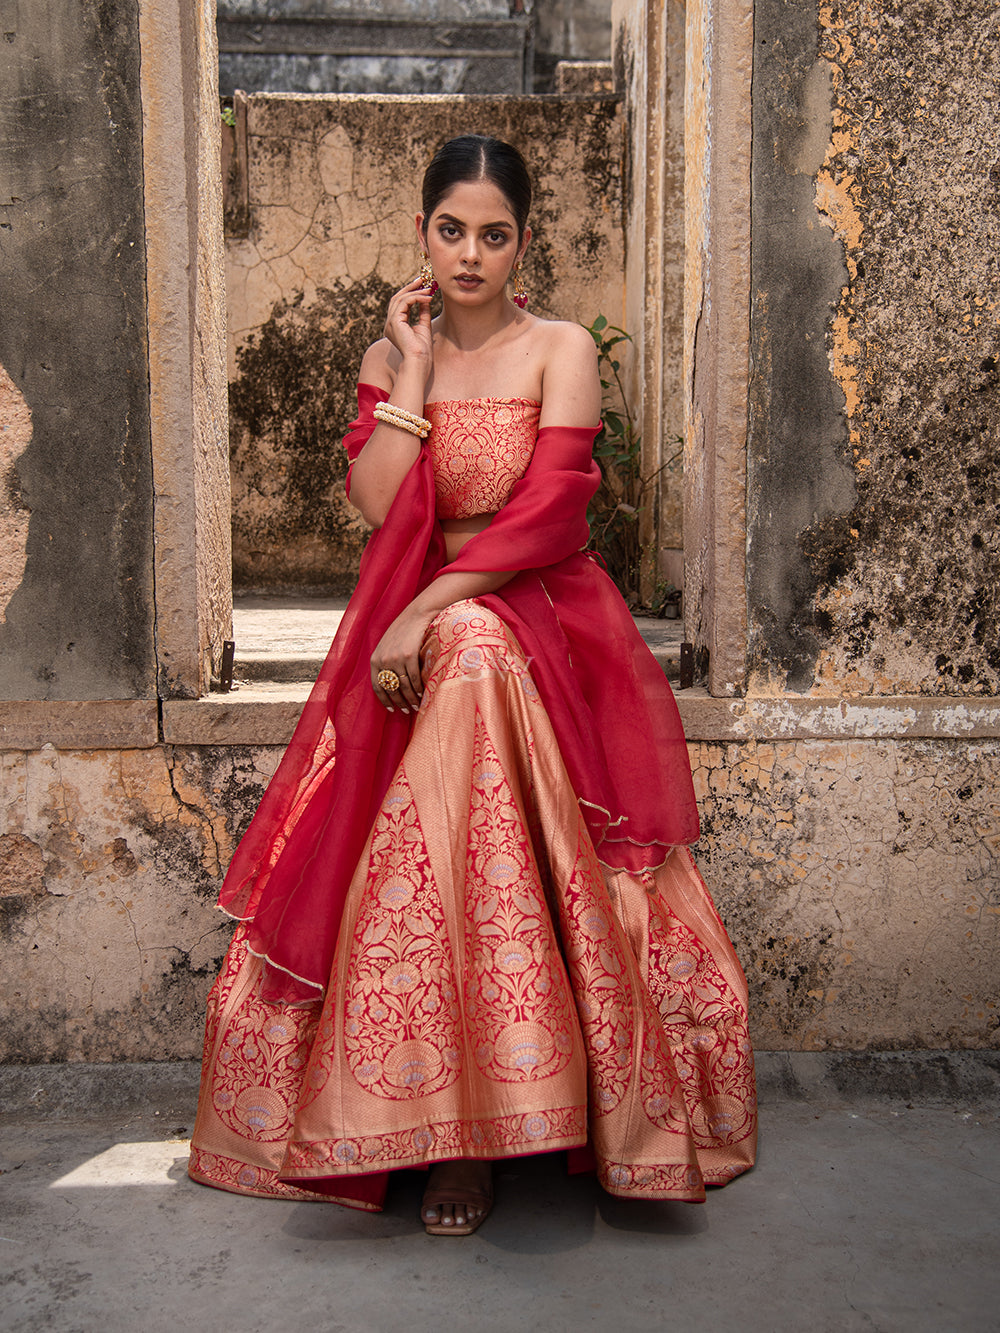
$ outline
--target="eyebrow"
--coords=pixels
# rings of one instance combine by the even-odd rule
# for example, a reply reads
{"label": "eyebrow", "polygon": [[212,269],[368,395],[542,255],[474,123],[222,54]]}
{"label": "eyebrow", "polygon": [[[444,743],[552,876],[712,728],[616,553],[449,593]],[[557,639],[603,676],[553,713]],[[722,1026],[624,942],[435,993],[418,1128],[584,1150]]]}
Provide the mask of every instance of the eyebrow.
{"label": "eyebrow", "polygon": [[[500,221],[483,225],[481,230],[495,230],[500,229],[513,230],[513,223],[506,221]],[[449,214],[439,214],[438,221],[446,221],[454,223],[461,226],[469,225],[461,219]]]}

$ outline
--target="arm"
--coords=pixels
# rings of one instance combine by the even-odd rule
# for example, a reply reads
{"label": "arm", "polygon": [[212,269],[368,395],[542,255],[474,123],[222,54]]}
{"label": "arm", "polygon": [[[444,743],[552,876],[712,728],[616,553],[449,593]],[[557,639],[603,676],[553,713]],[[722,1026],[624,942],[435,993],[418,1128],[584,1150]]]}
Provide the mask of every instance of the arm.
{"label": "arm", "polygon": [[602,401],[597,349],[589,332],[578,324],[560,323],[553,327],[559,332],[550,339],[551,347],[542,375],[542,409],[539,427],[591,427],[600,421]]}
{"label": "arm", "polygon": [[[418,415],[423,415],[425,391],[433,366],[430,319],[430,296],[417,278],[394,295],[389,304],[384,338],[369,348],[363,359],[359,377],[362,382],[382,387],[389,395],[389,402]],[[381,527],[400,485],[419,453],[421,440],[405,430],[379,422],[352,467],[350,501],[372,527]],[[412,306],[420,307],[417,324],[409,324],[409,311]]]}

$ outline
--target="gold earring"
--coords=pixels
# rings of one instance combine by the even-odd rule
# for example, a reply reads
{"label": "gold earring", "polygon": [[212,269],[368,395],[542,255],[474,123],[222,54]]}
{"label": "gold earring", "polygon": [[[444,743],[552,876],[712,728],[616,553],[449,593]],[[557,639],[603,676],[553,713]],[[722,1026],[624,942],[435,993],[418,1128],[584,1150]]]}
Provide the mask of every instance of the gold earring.
{"label": "gold earring", "polygon": [[434,272],[429,258],[425,253],[418,275],[421,282],[424,287],[431,286],[434,282]]}
{"label": "gold earring", "polygon": [[524,309],[527,305],[528,301],[528,297],[523,280],[520,263],[516,263],[514,267],[512,275],[513,297],[513,301],[519,308]]}

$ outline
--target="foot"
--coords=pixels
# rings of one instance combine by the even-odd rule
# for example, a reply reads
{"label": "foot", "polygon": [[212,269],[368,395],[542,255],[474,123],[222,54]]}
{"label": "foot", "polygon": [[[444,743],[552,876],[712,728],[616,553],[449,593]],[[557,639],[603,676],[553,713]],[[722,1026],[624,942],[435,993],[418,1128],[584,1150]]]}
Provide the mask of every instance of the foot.
{"label": "foot", "polygon": [[[492,1200],[492,1163],[472,1160],[457,1160],[437,1164],[431,1169],[421,1211],[421,1221],[436,1234],[443,1234],[450,1229],[456,1234],[466,1234],[475,1229],[488,1213]],[[450,1191],[454,1191],[454,1197],[449,1199]]]}

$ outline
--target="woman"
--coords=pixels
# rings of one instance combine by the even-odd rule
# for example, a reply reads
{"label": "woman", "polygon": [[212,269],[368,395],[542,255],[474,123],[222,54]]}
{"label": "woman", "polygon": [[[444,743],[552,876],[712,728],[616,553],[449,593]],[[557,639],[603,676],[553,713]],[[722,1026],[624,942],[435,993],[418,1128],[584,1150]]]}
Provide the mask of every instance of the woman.
{"label": "woman", "polygon": [[[699,834],[685,744],[670,690],[609,578],[586,555],[586,505],[600,478],[591,454],[601,403],[596,351],[585,329],[527,313],[518,269],[529,243],[530,182],[521,155],[498,140],[468,135],[443,145],[427,170],[416,231],[426,257],[420,276],[391,298],[384,337],[367,351],[361,369],[358,418],[347,437],[350,498],[375,530],[364,555],[358,588],[282,763],[229,869],[220,903],[242,921],[210,998],[201,1093],[189,1171],[196,1180],[240,1192],[380,1208],[389,1170],[430,1165],[421,1218],[431,1234],[470,1234],[492,1207],[492,1160],[564,1148],[618,1196],[695,1200],[752,1165],[756,1128],[744,976],[686,846]],[[431,320],[432,291],[440,288],[444,309]]]}

